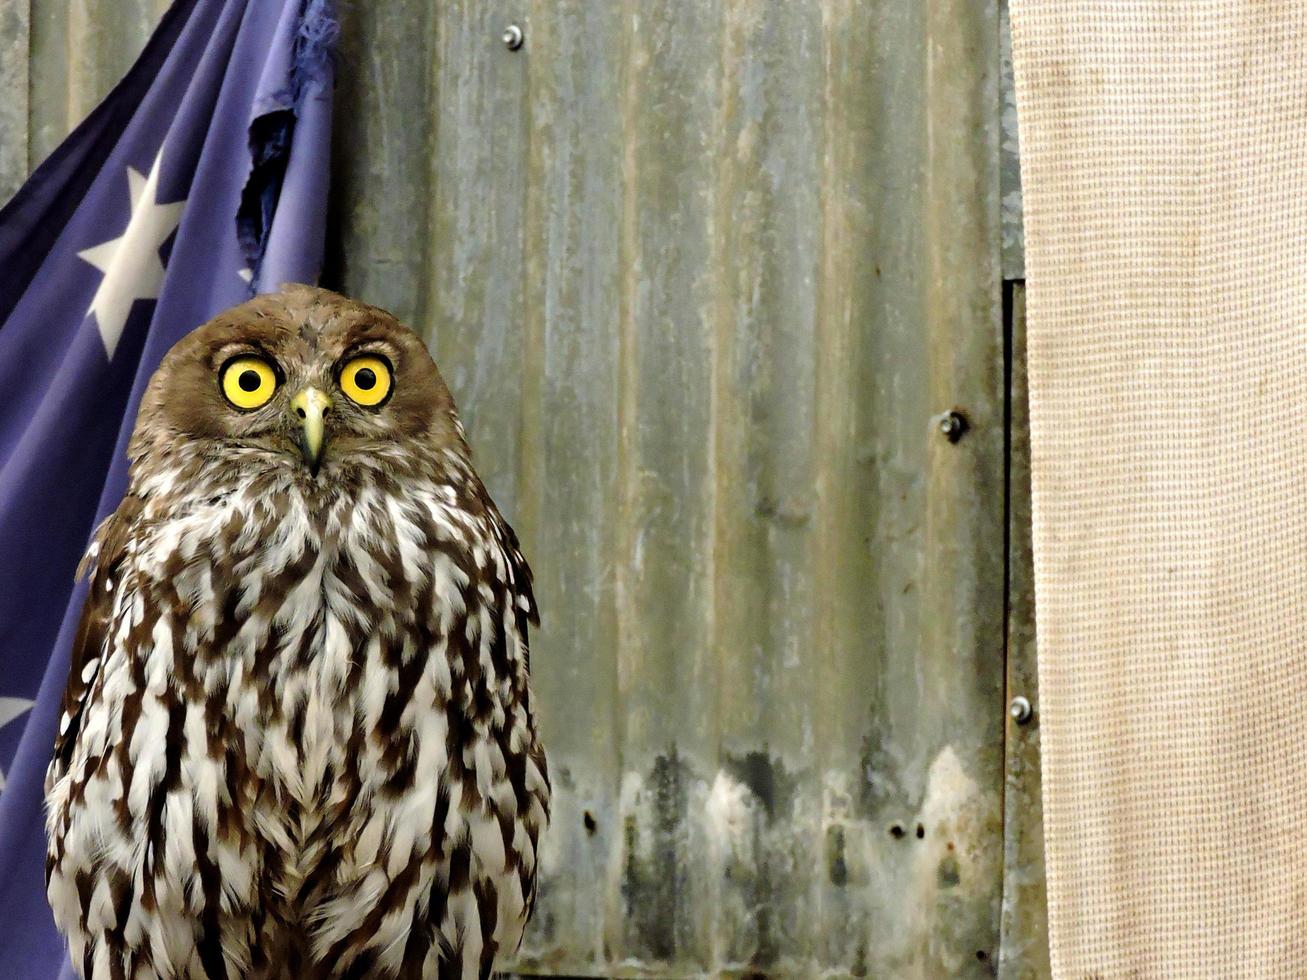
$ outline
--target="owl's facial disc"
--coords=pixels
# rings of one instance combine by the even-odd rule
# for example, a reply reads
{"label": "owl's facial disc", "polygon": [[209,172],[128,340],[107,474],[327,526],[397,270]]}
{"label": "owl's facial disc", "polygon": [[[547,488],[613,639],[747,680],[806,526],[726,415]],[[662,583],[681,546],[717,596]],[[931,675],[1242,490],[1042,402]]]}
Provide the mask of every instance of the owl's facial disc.
{"label": "owl's facial disc", "polygon": [[453,401],[422,339],[383,311],[316,288],[293,286],[280,293],[260,296],[221,314],[180,341],[165,358],[146,390],[129,454],[138,467],[157,457],[180,455],[204,460],[216,479],[269,475],[321,494],[353,491],[362,471],[426,473],[444,463],[449,454],[464,458],[468,452]]}
{"label": "owl's facial disc", "polygon": [[299,428],[298,444],[302,457],[312,476],[316,478],[320,464],[325,432],[324,419],[333,406],[332,398],[317,388],[311,386],[303,389],[290,400],[290,409]]}

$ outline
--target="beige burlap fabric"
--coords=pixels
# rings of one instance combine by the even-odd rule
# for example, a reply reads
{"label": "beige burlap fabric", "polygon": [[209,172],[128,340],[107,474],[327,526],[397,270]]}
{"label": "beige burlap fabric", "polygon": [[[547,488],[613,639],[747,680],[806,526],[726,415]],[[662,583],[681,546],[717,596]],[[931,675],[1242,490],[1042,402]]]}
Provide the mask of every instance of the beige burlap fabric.
{"label": "beige burlap fabric", "polygon": [[1307,977],[1307,3],[1289,0],[1011,0],[1025,195],[1036,576],[1049,907],[1053,963],[1057,977]]}

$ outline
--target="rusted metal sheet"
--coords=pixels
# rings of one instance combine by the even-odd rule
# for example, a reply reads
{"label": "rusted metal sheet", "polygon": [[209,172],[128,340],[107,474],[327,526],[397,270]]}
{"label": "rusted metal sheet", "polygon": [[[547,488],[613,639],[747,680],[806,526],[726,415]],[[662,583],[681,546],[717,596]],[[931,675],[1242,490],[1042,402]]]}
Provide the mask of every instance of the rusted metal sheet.
{"label": "rusted metal sheet", "polygon": [[1051,976],[1045,885],[1040,766],[1039,715],[1031,522],[1029,420],[1026,375],[1026,310],[1024,282],[1008,285],[1011,373],[1010,445],[1009,576],[1007,680],[1009,698],[1025,697],[1032,707],[1032,715],[1023,723],[1009,717],[1006,743],[1005,864],[1000,975],[1011,980],[1037,980]]}
{"label": "rusted metal sheet", "polygon": [[[557,793],[555,823],[542,852],[541,901],[515,968],[525,974],[582,976],[831,975],[908,978],[996,975],[1003,894],[1005,399],[1001,305],[998,7],[988,0],[711,0],[672,4],[584,0],[429,1],[385,4],[344,3],[327,283],[394,310],[425,333],[461,406],[486,481],[521,532],[545,615],[532,660]],[[129,63],[160,3],[32,0],[30,159],[44,155]],[[956,409],[967,431],[952,443],[937,424]],[[500,38],[509,23],[522,27],[524,45],[511,51]]]}
{"label": "rusted metal sheet", "polygon": [[[999,298],[997,9],[972,3],[702,3],[669,5],[541,2],[346,8],[341,92],[343,177],[337,188],[338,281],[422,323],[461,403],[489,482],[524,534],[546,612],[533,663],[559,791],[555,828],[545,849],[540,913],[519,957],[523,973],[668,976],[718,972],[892,976],[991,975],[996,968],[1002,857],[1004,406]],[[957,406],[970,428],[956,445],[937,435],[935,417]],[[510,22],[524,29],[524,47],[511,52],[499,39]]]}

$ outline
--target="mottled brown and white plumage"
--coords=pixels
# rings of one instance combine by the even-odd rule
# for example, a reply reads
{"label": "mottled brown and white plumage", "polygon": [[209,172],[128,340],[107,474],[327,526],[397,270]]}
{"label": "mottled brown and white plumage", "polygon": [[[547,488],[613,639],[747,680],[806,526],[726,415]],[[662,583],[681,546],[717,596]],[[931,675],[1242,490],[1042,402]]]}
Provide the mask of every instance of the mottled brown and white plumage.
{"label": "mottled brown and white plumage", "polygon": [[[537,841],[548,819],[549,785],[528,684],[527,624],[536,618],[530,575],[516,540],[475,474],[451,397],[422,342],[386,312],[310,287],[292,287],[229,310],[184,339],[168,354],[147,388],[131,444],[131,485],[119,509],[100,526],[84,562],[90,589],[75,645],[60,731],[48,777],[48,896],[76,966],[86,978],[277,977],[483,977],[497,955],[515,950],[534,900]],[[223,373],[252,359],[267,366],[274,390],[262,406],[240,408],[263,368],[232,378]],[[379,373],[389,373],[389,394],[377,405],[358,404],[342,390],[342,370],[376,393]],[[377,370],[358,375],[358,357]]]}

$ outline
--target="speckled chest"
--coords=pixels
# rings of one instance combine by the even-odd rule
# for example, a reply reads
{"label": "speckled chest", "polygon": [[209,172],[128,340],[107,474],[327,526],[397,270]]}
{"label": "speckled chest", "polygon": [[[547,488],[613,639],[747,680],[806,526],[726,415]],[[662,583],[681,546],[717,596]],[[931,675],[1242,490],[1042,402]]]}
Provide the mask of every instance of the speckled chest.
{"label": "speckled chest", "polygon": [[450,737],[450,715],[468,721],[466,736],[503,734],[520,699],[509,633],[517,643],[513,592],[491,524],[452,505],[452,495],[435,488],[402,497],[371,493],[322,503],[290,494],[274,499],[224,499],[199,505],[145,547],[141,564],[174,641],[138,651],[147,659],[157,659],[179,645],[192,656],[171,665],[186,685],[205,698],[213,723],[233,723],[251,769],[305,808],[329,801],[343,770],[379,752],[395,792],[417,773],[406,771],[397,746],[434,733],[434,717],[444,719],[446,750],[460,747]]}
{"label": "speckled chest", "polygon": [[[213,905],[205,881],[221,880],[219,913],[266,937],[299,936],[314,957],[367,956],[397,963],[413,951],[396,937],[423,921],[431,956],[473,965],[519,939],[534,893],[536,845],[548,815],[549,787],[527,689],[526,621],[533,612],[525,564],[494,510],[462,507],[456,488],[431,483],[397,492],[364,487],[345,497],[318,501],[289,489],[208,494],[146,514],[110,587],[116,592],[106,651],[85,675],[92,689],[70,766],[51,771],[51,893],[65,930],[76,920],[78,874],[152,882],[149,904],[130,914],[148,931],[168,907],[184,918]],[[187,956],[183,933],[158,938]]]}

